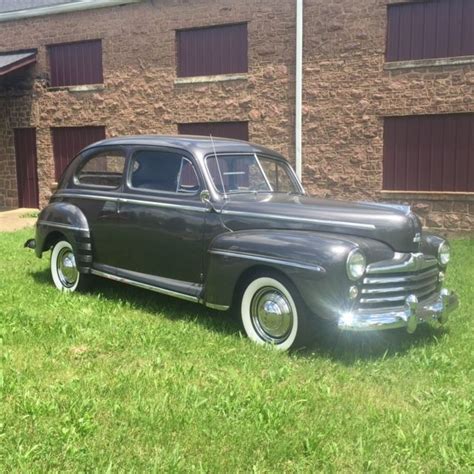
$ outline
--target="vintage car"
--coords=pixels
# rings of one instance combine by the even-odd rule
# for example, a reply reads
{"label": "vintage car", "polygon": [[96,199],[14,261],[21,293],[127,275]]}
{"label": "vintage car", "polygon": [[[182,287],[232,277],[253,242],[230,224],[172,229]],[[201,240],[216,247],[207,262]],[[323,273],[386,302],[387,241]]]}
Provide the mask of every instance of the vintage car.
{"label": "vintage car", "polygon": [[450,256],[449,243],[439,236],[423,231],[419,219],[406,206],[369,203],[354,203],[308,197],[291,167],[281,155],[263,147],[235,140],[188,136],[138,136],[108,139],[84,148],[70,163],[48,205],[39,215],[36,227],[36,237],[25,244],[36,251],[38,257],[51,249],[51,274],[58,290],[70,292],[83,288],[95,275],[206,305],[217,310],[236,308],[247,336],[255,342],[271,344],[283,350],[307,344],[314,337],[316,317],[332,321],[342,331],[362,331],[404,327],[411,334],[419,323],[434,322],[445,323],[449,312],[459,304],[456,295],[442,287]]}

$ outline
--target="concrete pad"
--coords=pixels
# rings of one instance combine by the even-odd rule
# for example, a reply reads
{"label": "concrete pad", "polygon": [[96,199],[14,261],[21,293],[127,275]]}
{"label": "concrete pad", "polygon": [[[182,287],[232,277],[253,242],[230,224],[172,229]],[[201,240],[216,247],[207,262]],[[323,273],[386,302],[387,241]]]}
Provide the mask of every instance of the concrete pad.
{"label": "concrete pad", "polygon": [[0,211],[0,232],[9,232],[33,226],[36,222],[36,218],[32,217],[26,217],[34,213],[39,213],[38,209],[18,208],[20,209]]}

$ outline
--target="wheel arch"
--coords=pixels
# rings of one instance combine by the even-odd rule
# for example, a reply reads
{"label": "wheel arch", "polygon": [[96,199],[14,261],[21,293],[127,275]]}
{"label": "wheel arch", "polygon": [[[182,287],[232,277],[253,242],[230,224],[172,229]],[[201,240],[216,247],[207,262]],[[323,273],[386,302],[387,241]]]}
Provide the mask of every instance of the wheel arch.
{"label": "wheel arch", "polygon": [[286,273],[280,269],[273,267],[269,265],[259,264],[254,265],[250,266],[241,272],[236,281],[235,286],[233,297],[232,304],[235,304],[236,300],[241,292],[243,291],[245,283],[249,280],[254,276],[261,274],[266,274],[275,276],[279,276],[290,281],[296,288],[294,281],[292,281],[291,276]]}
{"label": "wheel arch", "polygon": [[42,252],[50,250],[60,241],[63,240],[67,240],[67,239],[63,232],[57,230],[53,230],[47,234],[43,242],[42,247]]}
{"label": "wheel arch", "polygon": [[43,252],[50,250],[52,246],[62,239],[67,240],[72,246],[76,257],[78,269],[82,273],[89,273],[92,262],[92,242],[87,219],[81,210],[76,206],[70,203],[64,202],[53,202],[46,207],[39,215],[36,229],[36,247],[35,251],[37,256],[41,257]]}

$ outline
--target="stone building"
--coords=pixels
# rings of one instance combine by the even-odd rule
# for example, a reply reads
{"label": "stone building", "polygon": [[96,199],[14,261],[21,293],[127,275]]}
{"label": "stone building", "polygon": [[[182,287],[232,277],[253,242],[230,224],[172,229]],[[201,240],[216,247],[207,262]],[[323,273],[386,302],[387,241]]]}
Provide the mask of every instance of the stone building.
{"label": "stone building", "polygon": [[105,136],[128,134],[208,133],[246,139],[272,147],[296,162],[295,117],[302,116],[302,179],[310,194],[355,200],[380,200],[410,203],[430,228],[472,231],[474,227],[474,0],[303,0],[302,5],[303,31],[302,66],[303,80],[301,112],[295,105],[297,90],[297,0],[27,0],[0,0],[0,207],[44,206],[63,168],[80,148]]}

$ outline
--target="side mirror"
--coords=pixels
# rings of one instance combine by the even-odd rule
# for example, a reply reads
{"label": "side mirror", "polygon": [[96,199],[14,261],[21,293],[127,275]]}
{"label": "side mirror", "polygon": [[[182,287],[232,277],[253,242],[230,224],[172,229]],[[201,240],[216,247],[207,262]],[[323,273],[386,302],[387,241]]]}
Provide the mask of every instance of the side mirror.
{"label": "side mirror", "polygon": [[202,202],[208,205],[211,205],[210,198],[210,194],[208,190],[203,190],[202,192],[201,190],[200,196],[201,202]]}
{"label": "side mirror", "polygon": [[203,190],[200,194],[200,196],[201,202],[205,203],[208,208],[211,212],[218,212],[211,201],[210,196],[210,194],[208,190]]}

